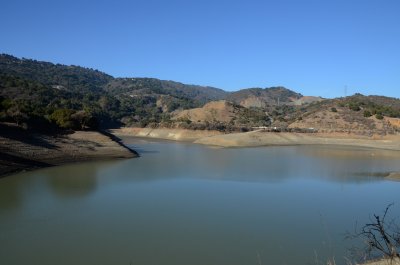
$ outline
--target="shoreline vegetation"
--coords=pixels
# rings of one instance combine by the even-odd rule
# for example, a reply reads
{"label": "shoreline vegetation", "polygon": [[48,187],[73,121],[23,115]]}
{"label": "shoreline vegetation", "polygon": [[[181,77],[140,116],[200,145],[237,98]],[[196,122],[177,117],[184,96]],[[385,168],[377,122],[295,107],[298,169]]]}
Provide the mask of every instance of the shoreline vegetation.
{"label": "shoreline vegetation", "polygon": [[70,134],[45,134],[38,132],[26,131],[15,126],[1,126],[0,143],[0,178],[27,170],[32,170],[47,167],[86,161],[116,159],[121,159],[137,157],[137,153],[120,142],[118,138],[105,132],[91,131],[77,131]]}

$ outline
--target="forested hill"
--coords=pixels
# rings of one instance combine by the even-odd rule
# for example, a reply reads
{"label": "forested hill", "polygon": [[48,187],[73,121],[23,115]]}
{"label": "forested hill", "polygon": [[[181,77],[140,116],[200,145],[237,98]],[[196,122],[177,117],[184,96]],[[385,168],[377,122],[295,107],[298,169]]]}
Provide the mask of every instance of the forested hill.
{"label": "forested hill", "polygon": [[139,96],[138,95],[150,94],[169,95],[178,98],[189,98],[204,104],[205,103],[214,100],[220,100],[225,98],[229,93],[221,89],[207,86],[189,85],[173,81],[160,80],[153,78],[115,78],[108,83],[105,87],[106,91],[114,95],[118,95],[122,94]]}
{"label": "forested hill", "polygon": [[10,55],[2,54],[0,56],[0,73],[18,77],[28,80],[35,81],[48,86],[63,90],[85,92],[100,92],[105,85],[113,79],[113,77],[97,70],[72,65],[70,66],[60,64],[56,64],[28,59],[20,59]]}
{"label": "forested hill", "polygon": [[228,93],[218,88],[189,85],[171,81],[166,81],[150,78],[116,78],[97,70],[71,65],[53,64],[53,63],[15,57],[7,54],[0,54],[0,121],[16,122],[28,126],[43,125],[47,122],[58,127],[78,129],[82,128],[99,126],[106,127],[118,125],[122,119],[142,126],[168,120],[168,113],[178,109],[186,109],[200,106],[210,101],[222,98]]}
{"label": "forested hill", "polygon": [[0,73],[18,77],[37,82],[61,90],[85,92],[95,92],[99,93],[108,92],[113,95],[125,94],[131,92],[135,94],[155,94],[170,95],[176,97],[185,97],[200,101],[205,103],[211,100],[219,100],[225,98],[228,93],[220,89],[211,87],[194,85],[188,85],[177,82],[161,80],[153,78],[115,78],[107,74],[94,69],[71,65],[56,64],[28,59],[22,59],[6,54],[0,54]]}
{"label": "forested hill", "polygon": [[161,80],[153,78],[117,78],[94,69],[56,64],[28,59],[21,59],[5,54],[0,54],[0,122],[11,122],[27,128],[52,129],[73,129],[106,128],[123,125],[144,127],[155,126],[196,128],[229,130],[234,129],[250,129],[255,126],[267,126],[303,128],[319,128],[327,130],[373,130],[390,131],[393,126],[400,123],[396,119],[400,118],[400,100],[379,96],[364,96],[357,94],[350,97],[326,100],[319,97],[305,96],[283,87],[259,88],[252,88],[229,92],[213,87],[183,84],[178,82]]}
{"label": "forested hill", "polygon": [[[33,126],[47,122],[58,127],[75,129],[100,126],[106,127],[118,125],[122,121],[127,124],[143,126],[156,123],[169,122],[173,112],[176,111],[200,107],[211,101],[226,99],[231,97],[234,101],[239,98],[243,99],[249,92],[239,93],[232,93],[213,87],[183,84],[178,82],[161,80],[152,78],[117,78],[97,70],[78,66],[57,64],[29,59],[19,58],[5,54],[0,54],[0,121],[11,121],[28,126]],[[274,97],[289,91],[283,88],[262,91],[263,97],[272,93]]]}
{"label": "forested hill", "polygon": [[283,87],[272,87],[268,88],[252,88],[244,89],[234,92],[230,93],[227,99],[236,103],[244,105],[252,105],[255,101],[260,102],[259,107],[264,107],[268,105],[289,104],[303,97],[304,96],[299,93],[293,91]]}

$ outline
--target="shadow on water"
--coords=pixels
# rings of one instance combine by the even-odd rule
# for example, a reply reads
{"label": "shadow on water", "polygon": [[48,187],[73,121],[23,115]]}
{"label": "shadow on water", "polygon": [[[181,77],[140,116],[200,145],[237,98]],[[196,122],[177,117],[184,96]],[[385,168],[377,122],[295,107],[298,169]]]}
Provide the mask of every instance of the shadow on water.
{"label": "shadow on water", "polygon": [[142,148],[134,147],[133,148],[139,155],[146,154],[155,154],[160,153],[160,151],[154,150],[150,150]]}
{"label": "shadow on water", "polygon": [[44,173],[48,185],[52,192],[58,196],[62,198],[69,197],[81,197],[86,196],[93,192],[97,190],[97,168],[92,164],[83,164],[72,167],[72,166],[59,167],[60,170],[53,170],[45,172]]}
{"label": "shadow on water", "polygon": [[0,185],[0,212],[2,211],[6,211],[14,209],[18,209],[22,204],[23,203],[23,199],[22,197],[24,192],[23,188],[26,183],[27,182],[23,179],[19,178],[15,178],[11,180],[10,178],[5,178],[0,181],[2,181]]}

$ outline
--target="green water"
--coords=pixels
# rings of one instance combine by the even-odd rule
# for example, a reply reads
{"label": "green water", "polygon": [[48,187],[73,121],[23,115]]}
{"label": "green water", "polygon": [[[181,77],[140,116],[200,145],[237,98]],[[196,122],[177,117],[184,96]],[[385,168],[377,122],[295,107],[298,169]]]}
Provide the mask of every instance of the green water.
{"label": "green water", "polygon": [[385,181],[378,173],[400,170],[400,154],[395,152],[321,147],[282,147],[227,149],[215,149],[197,145],[168,142],[150,142],[132,138],[126,142],[138,150],[142,157],[135,159],[89,163],[50,168],[20,174],[0,179],[0,264],[10,265],[17,264],[58,264],[97,264],[180,265],[197,264],[201,265],[292,264],[316,264],[316,258],[320,263],[333,256],[338,264],[344,264],[344,256],[348,255],[347,248],[354,244],[344,239],[346,231],[352,231],[356,223],[366,222],[373,213],[381,213],[389,203],[396,202],[391,213],[400,217],[400,182]]}

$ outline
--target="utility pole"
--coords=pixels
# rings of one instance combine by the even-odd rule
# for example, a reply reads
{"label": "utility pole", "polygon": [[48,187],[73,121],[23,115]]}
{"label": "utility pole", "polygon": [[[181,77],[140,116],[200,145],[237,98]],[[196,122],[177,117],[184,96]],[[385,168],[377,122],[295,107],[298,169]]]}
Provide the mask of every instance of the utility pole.
{"label": "utility pole", "polygon": [[344,90],[344,96],[347,97],[347,92],[348,88],[347,85],[345,85]]}

